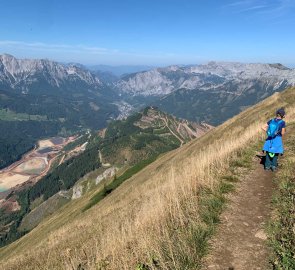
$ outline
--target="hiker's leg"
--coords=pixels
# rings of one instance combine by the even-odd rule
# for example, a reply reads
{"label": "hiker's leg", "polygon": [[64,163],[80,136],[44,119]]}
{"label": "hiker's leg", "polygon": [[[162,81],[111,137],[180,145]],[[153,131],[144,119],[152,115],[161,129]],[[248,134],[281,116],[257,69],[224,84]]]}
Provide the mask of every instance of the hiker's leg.
{"label": "hiker's leg", "polygon": [[270,169],[272,164],[271,163],[270,157],[268,152],[266,152],[265,163],[264,169],[265,168],[266,169]]}
{"label": "hiker's leg", "polygon": [[278,155],[280,154],[275,154],[274,158],[273,156],[272,166],[277,167],[278,165]]}

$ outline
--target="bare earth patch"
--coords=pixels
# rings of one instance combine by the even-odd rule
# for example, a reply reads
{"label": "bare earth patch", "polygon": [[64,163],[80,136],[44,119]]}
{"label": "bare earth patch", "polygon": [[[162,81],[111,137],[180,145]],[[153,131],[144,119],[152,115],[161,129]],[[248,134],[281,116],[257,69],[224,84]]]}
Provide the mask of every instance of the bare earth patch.
{"label": "bare earth patch", "polygon": [[265,172],[262,166],[257,164],[255,170],[248,175],[239,185],[236,192],[231,196],[229,206],[221,216],[221,224],[217,230],[217,233],[211,242],[212,248],[210,255],[206,258],[203,269],[210,270],[250,270],[259,269],[264,270],[271,269],[268,261],[269,252],[266,241],[267,236],[264,230],[265,224],[269,217],[271,210],[270,208],[272,195],[274,187],[273,180],[273,172]]}
{"label": "bare earth patch", "polygon": [[21,160],[16,162],[8,167],[0,171],[0,198],[5,198],[8,191],[8,189],[12,188],[29,180],[38,180],[47,173],[53,160],[62,147],[68,143],[73,141],[77,138],[73,136],[68,138],[56,137],[51,138],[44,140],[40,140],[38,143],[38,148],[31,151],[24,155]]}
{"label": "bare earth patch", "polygon": [[23,175],[9,172],[5,172],[5,173],[0,174],[0,189],[2,189],[6,190],[11,188],[19,184],[21,184],[29,180],[31,176],[27,175]]}
{"label": "bare earth patch", "polygon": [[29,160],[22,163],[13,170],[13,171],[17,173],[21,173],[37,175],[41,174],[46,168],[47,166],[45,159],[41,158],[33,158]]}
{"label": "bare earth patch", "polygon": [[39,143],[39,148],[44,148],[53,147],[54,145],[54,143],[49,139],[47,140],[41,140],[37,143]]}

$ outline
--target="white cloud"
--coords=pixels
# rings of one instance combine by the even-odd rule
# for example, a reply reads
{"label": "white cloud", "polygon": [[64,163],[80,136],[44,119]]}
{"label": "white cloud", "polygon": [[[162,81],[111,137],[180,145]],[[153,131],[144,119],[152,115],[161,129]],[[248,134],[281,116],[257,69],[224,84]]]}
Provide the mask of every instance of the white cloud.
{"label": "white cloud", "polygon": [[100,64],[100,63],[116,65],[121,64],[144,64],[142,63],[153,65],[159,64],[163,65],[175,63],[185,63],[189,62],[193,59],[199,59],[200,57],[196,55],[178,54],[171,52],[161,52],[157,51],[151,52],[145,52],[133,50],[125,51],[114,49],[105,48],[93,46],[60,44],[49,44],[41,42],[31,42],[7,40],[0,40],[0,53],[8,53],[20,58],[48,58],[56,61],[69,62],[77,62],[87,64]]}
{"label": "white cloud", "polygon": [[55,44],[48,44],[40,42],[30,42],[18,41],[4,40],[0,40],[0,48],[2,47],[6,48],[15,49],[26,49],[42,51],[47,52],[57,52],[78,53],[84,53],[98,55],[111,54],[115,54],[119,52],[117,49],[110,49],[98,47],[93,47],[82,45],[77,45]]}
{"label": "white cloud", "polygon": [[229,4],[223,6],[223,10],[229,11],[235,13],[244,13],[251,12],[251,14],[261,15],[264,14],[265,16],[269,14],[270,18],[274,17],[272,16],[279,17],[286,15],[284,14],[291,13],[291,9],[295,9],[295,1],[293,0],[276,0],[272,1],[262,0],[247,0],[243,1],[236,1]]}

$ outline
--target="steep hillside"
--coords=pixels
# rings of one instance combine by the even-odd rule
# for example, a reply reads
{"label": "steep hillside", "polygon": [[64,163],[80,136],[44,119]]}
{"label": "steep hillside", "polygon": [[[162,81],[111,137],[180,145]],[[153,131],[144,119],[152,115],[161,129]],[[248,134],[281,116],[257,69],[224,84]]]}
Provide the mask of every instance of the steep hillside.
{"label": "steep hillside", "polygon": [[206,250],[206,241],[212,233],[212,225],[218,221],[217,215],[220,211],[220,203],[224,200],[221,194],[232,187],[230,183],[240,175],[239,160],[244,158],[245,152],[264,137],[260,128],[278,107],[285,106],[288,114],[287,121],[291,122],[294,117],[295,96],[293,88],[271,97],[238,115],[199,139],[193,141],[174,151],[163,156],[131,178],[97,204],[85,212],[81,211],[89,202],[94,193],[89,194],[69,204],[21,239],[0,251],[1,265],[2,269],[70,269],[74,268],[95,269],[136,269],[174,269],[195,269],[200,264],[200,260]]}
{"label": "steep hillside", "polygon": [[127,162],[129,164],[135,164],[139,160],[148,158],[148,157],[174,149],[193,139],[201,136],[211,129],[213,127],[205,123],[201,124],[198,124],[184,120],[178,119],[155,108],[151,107],[147,107],[146,109],[129,117],[125,120],[119,121],[115,121],[109,124],[104,134],[105,143],[101,144],[101,151],[104,158],[104,162],[113,164],[116,163],[123,164]]}
{"label": "steep hillside", "polygon": [[269,223],[268,230],[269,242],[273,252],[270,260],[274,269],[295,269],[295,230],[294,232],[295,224],[295,183],[294,179],[295,157],[295,124],[292,120],[292,124],[289,124],[287,129],[288,133],[287,139],[285,139],[286,151],[281,168],[275,176],[276,190],[275,195],[272,201],[272,208],[273,210],[271,220]]}

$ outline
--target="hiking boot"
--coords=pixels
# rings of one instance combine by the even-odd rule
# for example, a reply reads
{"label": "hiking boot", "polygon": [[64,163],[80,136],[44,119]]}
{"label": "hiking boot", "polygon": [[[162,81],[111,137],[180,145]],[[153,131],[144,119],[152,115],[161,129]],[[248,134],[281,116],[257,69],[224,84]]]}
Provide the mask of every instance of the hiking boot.
{"label": "hiking boot", "polygon": [[277,167],[276,166],[272,166],[271,169],[273,172],[277,170]]}
{"label": "hiking boot", "polygon": [[271,169],[270,167],[265,167],[264,169],[267,171]]}

